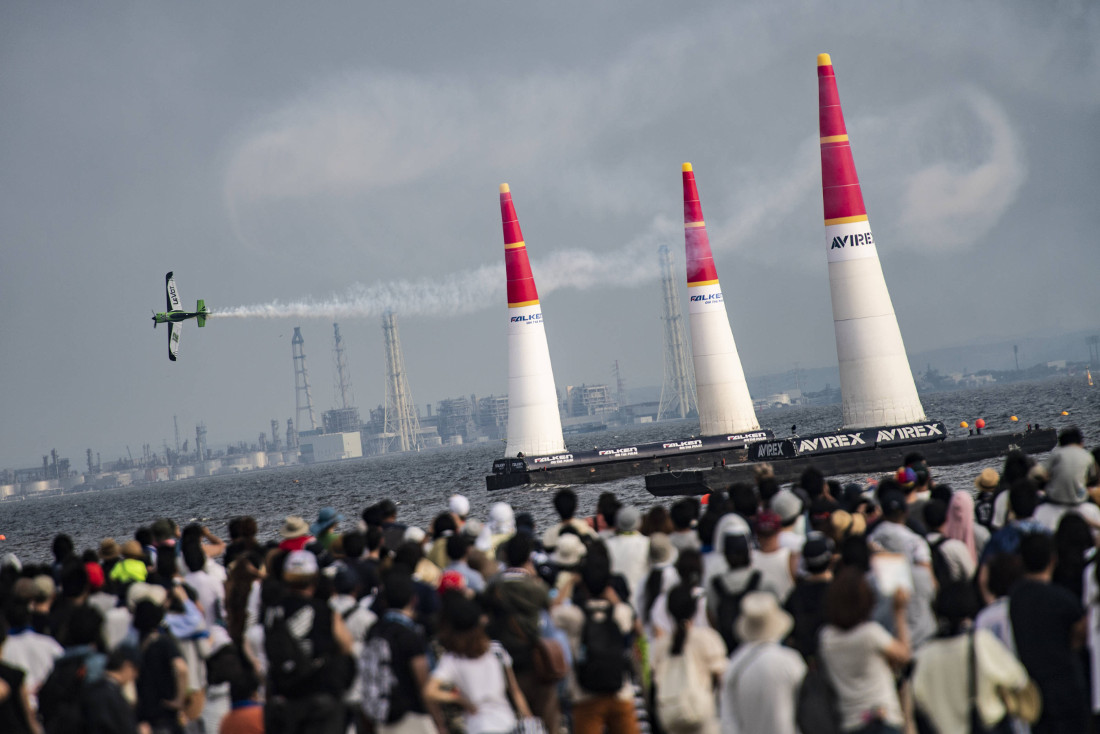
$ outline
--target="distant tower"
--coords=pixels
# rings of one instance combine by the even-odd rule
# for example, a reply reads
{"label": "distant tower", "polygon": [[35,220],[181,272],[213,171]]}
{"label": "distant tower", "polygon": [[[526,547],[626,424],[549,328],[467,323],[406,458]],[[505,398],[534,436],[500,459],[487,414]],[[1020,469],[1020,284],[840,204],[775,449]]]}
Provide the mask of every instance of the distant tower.
{"label": "distant tower", "polygon": [[1015,366],[1016,371],[1019,371],[1018,356],[1018,344],[1013,346]]}
{"label": "distant tower", "polygon": [[1087,340],[1089,348],[1089,363],[1090,369],[1100,367],[1100,336],[1089,336]]}
{"label": "distant tower", "polygon": [[382,317],[387,367],[386,398],[384,432],[393,436],[389,449],[402,452],[420,448],[420,426],[407,380],[401,346],[395,317],[391,311],[386,311]]}
{"label": "distant tower", "polygon": [[334,323],[335,348],[334,357],[336,372],[336,383],[334,387],[339,403],[337,408],[322,413],[322,421],[324,433],[334,433],[355,432],[360,430],[361,424],[358,408],[353,407],[354,399],[351,388],[350,372],[347,366],[347,361],[343,343],[338,323]]}
{"label": "distant tower", "polygon": [[683,419],[696,410],[695,386],[681,310],[677,280],[674,275],[672,254],[668,246],[662,246],[657,250],[661,273],[663,300],[664,344],[664,376],[657,420],[674,417]]}
{"label": "distant tower", "polygon": [[206,455],[206,441],[207,429],[204,423],[199,423],[196,427],[196,450],[198,461],[201,462],[205,461]]}
{"label": "distant tower", "polygon": [[298,434],[295,428],[293,419],[289,418],[287,420],[286,438],[287,448],[289,450],[297,450],[299,447]]}
{"label": "distant tower", "polygon": [[272,419],[270,423],[271,427],[271,433],[272,437],[270,449],[276,451],[280,450],[279,429],[279,424],[276,419]]}
{"label": "distant tower", "polygon": [[619,361],[615,360],[613,364],[613,373],[616,383],[616,398],[620,411],[627,405],[625,381],[622,375],[619,365]]}
{"label": "distant tower", "polygon": [[316,430],[316,423],[306,365],[304,350],[304,340],[300,331],[300,327],[294,327],[294,333],[292,339],[292,352],[295,374],[296,396],[296,416],[295,421],[298,426],[302,426],[302,415],[304,411],[308,415],[310,430]]}
{"label": "distant tower", "polygon": [[337,375],[336,392],[340,400],[340,408],[346,409],[354,405],[354,397],[352,393],[350,374],[347,365],[346,356],[338,323],[333,323],[334,330],[335,348],[334,352]]}
{"label": "distant tower", "polygon": [[174,414],[173,418],[175,433],[175,447],[176,455],[178,456],[180,452],[180,438],[178,422],[178,418]]}

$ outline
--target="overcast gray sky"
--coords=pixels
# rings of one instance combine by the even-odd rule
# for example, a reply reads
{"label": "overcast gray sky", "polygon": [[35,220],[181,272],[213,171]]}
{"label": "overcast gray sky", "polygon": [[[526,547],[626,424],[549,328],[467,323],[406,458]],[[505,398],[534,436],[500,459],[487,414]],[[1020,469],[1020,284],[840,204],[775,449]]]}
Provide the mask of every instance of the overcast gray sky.
{"label": "overcast gray sky", "polygon": [[[331,304],[337,304],[358,404],[365,413],[385,396],[380,309],[391,304],[398,315],[411,388],[418,405],[462,394],[506,391],[505,308],[497,185],[509,181],[539,285],[558,386],[609,381],[615,358],[630,386],[661,383],[662,352],[655,248],[667,243],[683,258],[680,162],[693,161],[737,344],[748,375],[835,363],[821,208],[818,152],[816,53],[831,52],[870,218],[908,351],[1095,326],[1100,253],[1100,5],[1094,2],[836,2],[653,2],[311,3],[292,8],[267,2],[79,3],[6,2],[0,5],[0,202],[3,422],[0,467],[34,466],[54,446],[81,468],[86,447],[111,460],[148,440],[159,452],[177,414],[185,437],[205,420],[212,446],[255,437],[295,413],[291,331],[302,326],[317,409],[334,405]],[[174,269],[185,305],[202,296],[213,309],[300,303],[294,318],[223,318],[183,332],[180,362],[167,362],[165,329],[151,330],[151,309],[163,309],[163,274]]]}

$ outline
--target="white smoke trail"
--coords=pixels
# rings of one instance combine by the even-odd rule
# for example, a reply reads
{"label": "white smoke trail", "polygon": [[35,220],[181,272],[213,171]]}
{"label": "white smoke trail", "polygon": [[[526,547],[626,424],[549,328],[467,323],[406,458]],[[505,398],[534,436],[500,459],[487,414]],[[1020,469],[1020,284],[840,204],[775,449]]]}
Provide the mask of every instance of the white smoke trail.
{"label": "white smoke trail", "polygon": [[[214,310],[210,317],[236,318],[369,318],[390,310],[406,315],[444,316],[464,314],[502,304],[505,299],[505,272],[503,262],[457,272],[441,277],[375,283],[371,285],[356,284],[342,294],[334,294],[324,299],[308,298],[285,302],[279,301]],[[602,254],[583,250],[559,251],[540,261],[532,262],[532,268],[541,297],[566,287],[586,290],[595,287],[631,287],[656,279],[658,275],[656,249],[659,244],[671,241],[679,233],[679,225],[663,217],[657,217],[646,232],[618,250]]]}
{"label": "white smoke trail", "polygon": [[503,300],[504,286],[504,264],[486,265],[434,279],[401,280],[375,283],[371,285],[355,284],[342,294],[334,294],[324,299],[307,298],[288,302],[272,301],[267,303],[216,310],[210,316],[233,318],[369,318],[391,310],[406,315],[458,315],[481,309]]}

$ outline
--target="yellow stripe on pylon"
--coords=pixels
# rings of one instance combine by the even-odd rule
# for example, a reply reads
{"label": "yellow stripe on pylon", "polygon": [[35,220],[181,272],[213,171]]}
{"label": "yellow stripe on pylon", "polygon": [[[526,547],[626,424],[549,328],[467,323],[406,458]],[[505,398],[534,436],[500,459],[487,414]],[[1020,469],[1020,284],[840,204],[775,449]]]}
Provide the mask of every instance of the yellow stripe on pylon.
{"label": "yellow stripe on pylon", "polygon": [[846,217],[842,217],[824,220],[825,227],[826,226],[868,221],[868,217],[865,213],[864,215],[859,215]]}

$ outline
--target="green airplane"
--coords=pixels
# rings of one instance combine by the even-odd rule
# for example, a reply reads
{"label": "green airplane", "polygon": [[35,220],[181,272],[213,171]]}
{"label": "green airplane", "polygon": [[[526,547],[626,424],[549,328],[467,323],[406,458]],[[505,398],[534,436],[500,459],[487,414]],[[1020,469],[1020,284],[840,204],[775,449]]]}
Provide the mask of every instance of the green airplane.
{"label": "green airplane", "polygon": [[173,272],[167,272],[165,281],[167,304],[166,312],[160,313],[155,312],[152,318],[154,327],[158,324],[165,323],[169,324],[169,358],[172,362],[177,360],[182,322],[192,318],[196,319],[199,327],[204,327],[209,312],[202,299],[197,301],[196,310],[192,312],[187,312],[182,309],[182,305],[174,279]]}

